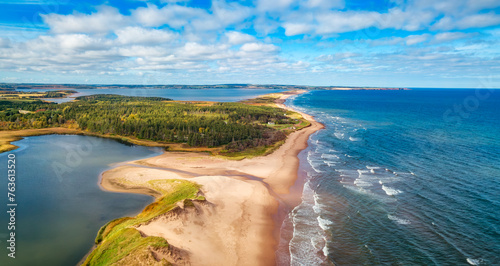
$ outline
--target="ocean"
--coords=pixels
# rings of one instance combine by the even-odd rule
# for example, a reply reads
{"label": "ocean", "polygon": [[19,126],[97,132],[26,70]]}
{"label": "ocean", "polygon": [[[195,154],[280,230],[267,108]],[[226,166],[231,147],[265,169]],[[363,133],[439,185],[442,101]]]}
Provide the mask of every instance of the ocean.
{"label": "ocean", "polygon": [[287,221],[291,226],[292,237],[288,249],[292,265],[500,265],[500,90],[448,89],[415,89],[406,91],[313,91],[288,99],[287,104],[313,116],[327,127],[311,136],[308,149],[301,153],[301,171],[307,175],[301,203],[291,212]]}

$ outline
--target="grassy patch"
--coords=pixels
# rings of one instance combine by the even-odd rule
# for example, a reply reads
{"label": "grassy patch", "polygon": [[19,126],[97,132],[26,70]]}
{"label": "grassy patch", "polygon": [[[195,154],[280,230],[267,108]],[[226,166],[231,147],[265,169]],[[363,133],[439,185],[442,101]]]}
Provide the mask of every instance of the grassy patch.
{"label": "grassy patch", "polygon": [[160,237],[142,237],[139,231],[133,228],[125,228],[116,233],[111,235],[104,240],[89,256],[83,265],[109,265],[117,263],[121,261],[119,264],[125,265],[126,263],[122,260],[133,260],[136,256],[138,254],[142,253],[141,259],[144,265],[151,265],[155,264],[164,265],[169,265],[168,261],[165,260],[161,261],[157,261],[151,252],[146,252],[153,248],[168,252],[168,242],[164,239]]}
{"label": "grassy patch", "polygon": [[270,94],[266,95],[252,99],[250,99],[242,101],[243,103],[252,104],[274,104],[276,100],[280,98],[280,95],[278,94]]}
{"label": "grassy patch", "polygon": [[283,144],[286,142],[284,141],[280,141],[268,146],[262,146],[245,150],[240,152],[234,152],[230,153],[222,151],[222,152],[217,155],[217,157],[220,157],[225,159],[236,160],[241,160],[246,158],[248,159],[260,156],[264,156],[273,152],[277,149]]}
{"label": "grassy patch", "polygon": [[166,260],[157,260],[153,253],[158,252],[166,254],[169,252],[168,242],[164,239],[159,237],[142,237],[140,233],[135,227],[152,219],[166,213],[176,207],[176,203],[182,201],[185,206],[193,206],[192,200],[204,200],[204,197],[198,196],[200,186],[195,183],[183,180],[168,179],[170,180],[154,180],[142,183],[146,187],[157,191],[163,194],[161,198],[147,206],[140,214],[135,217],[126,217],[117,219],[109,222],[100,229],[97,235],[96,240],[97,247],[86,259],[83,265],[108,265],[116,263],[123,265],[132,265],[136,264],[135,260],[139,257],[144,265],[169,265]]}

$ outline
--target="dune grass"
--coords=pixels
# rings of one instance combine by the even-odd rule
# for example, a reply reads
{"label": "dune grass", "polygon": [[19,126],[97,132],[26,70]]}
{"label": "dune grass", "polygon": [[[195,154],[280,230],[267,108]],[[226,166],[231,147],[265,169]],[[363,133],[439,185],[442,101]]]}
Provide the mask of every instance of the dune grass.
{"label": "dune grass", "polygon": [[136,228],[140,224],[146,223],[152,219],[168,212],[178,206],[177,203],[182,202],[185,207],[194,206],[192,200],[206,200],[203,196],[197,195],[201,186],[195,183],[183,180],[170,179],[168,180],[153,180],[139,184],[159,192],[163,195],[154,202],[149,205],[139,214],[135,217],[124,217],[109,222],[100,229],[95,240],[97,246],[87,258],[82,265],[108,265],[112,264],[125,265],[133,265],[135,261],[139,258],[144,265],[170,265],[166,259],[161,259],[155,254],[169,254],[170,252],[168,241],[160,237],[143,237]]}

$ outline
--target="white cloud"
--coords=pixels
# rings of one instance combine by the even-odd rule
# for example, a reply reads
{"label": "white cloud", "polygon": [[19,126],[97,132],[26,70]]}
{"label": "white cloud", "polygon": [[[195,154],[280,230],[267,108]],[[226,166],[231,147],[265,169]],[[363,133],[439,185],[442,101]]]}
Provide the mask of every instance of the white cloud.
{"label": "white cloud", "polygon": [[382,13],[370,11],[300,11],[292,12],[283,19],[284,21],[281,25],[285,30],[285,35],[290,36],[305,34],[323,35],[350,32],[366,29],[373,27],[380,29],[385,29],[390,28],[411,31],[423,30],[435,17],[431,12],[420,12],[414,14],[397,8],[392,8],[386,13]]}
{"label": "white cloud", "polygon": [[100,7],[98,12],[90,14],[91,15],[77,13],[70,15],[49,14],[47,15],[41,14],[42,17],[45,23],[48,24],[52,32],[57,33],[106,33],[127,24],[127,18],[120,14],[117,9],[110,7]]}
{"label": "white cloud", "polygon": [[459,32],[442,32],[444,33],[439,33],[434,36],[434,42],[439,43],[443,42],[447,42],[457,40],[467,38],[473,36],[477,34],[470,34]]}
{"label": "white cloud", "polygon": [[27,44],[31,52],[32,51],[48,51],[56,53],[61,52],[83,51],[108,49],[111,45],[111,41],[104,39],[91,37],[85,34],[59,34],[61,35],[49,36],[40,36],[39,38],[29,42]]}
{"label": "white cloud", "polygon": [[[304,1],[271,2],[275,5],[282,4],[285,8],[274,10],[280,14],[280,26],[285,29],[285,35],[290,36],[305,34],[324,35],[362,30],[372,27],[380,29],[395,29],[409,31],[416,31],[428,29],[439,30],[478,28],[493,26],[500,24],[500,16],[492,11],[485,13],[476,13],[480,10],[500,6],[500,4],[487,0],[478,2],[463,0],[456,0],[434,1],[430,0],[410,1],[384,11],[352,10],[335,10],[334,6],[339,8],[344,2],[333,1],[331,6],[324,6],[322,1]],[[438,17],[441,20],[432,25]]]}
{"label": "white cloud", "polygon": [[278,50],[280,49],[276,46],[271,44],[266,44],[254,42],[252,43],[247,43],[241,46],[240,49],[241,51],[248,52],[273,52]]}
{"label": "white cloud", "polygon": [[212,1],[212,9],[213,17],[217,18],[220,23],[225,26],[228,25],[232,25],[243,21],[249,17],[253,14],[253,10],[251,8],[243,6],[235,2],[229,3],[224,2],[226,1]]}
{"label": "white cloud", "polygon": [[313,26],[311,24],[301,23],[288,23],[288,22],[283,24],[283,28],[285,29],[285,35],[290,36],[305,34],[310,32],[313,30]]}
{"label": "white cloud", "polygon": [[455,18],[447,16],[442,18],[436,23],[432,27],[432,29],[437,30],[448,30],[459,29],[480,28],[500,25],[500,15],[493,12],[477,14],[468,15],[460,18]]}
{"label": "white cloud", "polygon": [[338,52],[338,53],[326,55],[321,55],[317,57],[316,56],[316,60],[324,62],[332,62],[345,59],[348,59],[361,56],[362,55],[358,53],[348,52]]}
{"label": "white cloud", "polygon": [[[479,34],[463,33],[462,29],[490,27],[500,23],[499,15],[488,9],[500,4],[489,0],[398,1],[398,6],[385,10],[344,10],[344,0],[295,0],[255,1],[256,7],[244,6],[235,1],[215,0],[209,9],[194,8],[174,0],[160,6],[150,4],[130,11],[130,15],[120,14],[116,8],[102,6],[92,14],[75,13],[68,15],[49,14],[42,17],[51,31],[42,31],[24,40],[0,38],[0,72],[15,71],[22,73],[71,73],[109,75],[140,76],[145,77],[152,72],[158,72],[158,76],[182,77],[189,82],[198,74],[203,84],[208,77],[216,81],[218,77],[240,73],[240,77],[296,77],[301,73],[371,73],[382,73],[382,69],[404,73],[410,71],[434,74],[459,65],[464,69],[472,71],[482,66],[491,67],[499,59],[497,32],[492,28],[478,30]],[[388,32],[380,29],[395,29],[394,36],[388,36]],[[286,36],[305,36],[292,38]],[[283,78],[284,82],[293,82]]]}
{"label": "white cloud", "polygon": [[175,36],[172,32],[165,30],[152,29],[148,29],[140,27],[124,27],[126,28],[121,28],[115,31],[115,33],[117,36],[117,41],[122,44],[145,44],[152,45],[160,43],[167,42],[173,40]]}
{"label": "white cloud", "polygon": [[405,40],[406,45],[412,45],[424,42],[431,36],[428,34],[424,34],[422,35],[411,35],[406,37]]}
{"label": "white cloud", "polygon": [[235,31],[229,31],[225,33],[225,35],[228,39],[228,43],[232,44],[237,45],[249,42],[251,42],[255,41],[255,37],[247,34]]}
{"label": "white cloud", "polygon": [[317,34],[322,34],[337,33],[348,32],[363,29],[369,27],[374,26],[380,18],[380,14],[376,12],[354,12],[348,11],[346,12],[332,12],[320,14],[317,16],[318,26],[316,30]]}
{"label": "white cloud", "polygon": [[495,8],[500,6],[500,2],[497,0],[467,0],[467,6],[473,10],[476,11],[486,9]]}
{"label": "white cloud", "polygon": [[0,48],[5,48],[9,47],[11,42],[10,41],[10,40],[6,38],[1,38],[0,36]]}
{"label": "white cloud", "polygon": [[169,4],[161,8],[151,4],[146,7],[140,7],[132,12],[132,17],[141,25],[149,27],[157,27],[167,25],[175,29],[180,29],[184,27],[184,30],[199,31],[211,31],[224,29],[226,26],[238,23],[243,21],[248,17],[252,15],[252,10],[237,3],[227,3],[223,1],[213,1],[211,10],[207,10],[173,4]]}
{"label": "white cloud", "polygon": [[207,18],[208,13],[202,9],[188,7],[177,5],[167,5],[163,8],[159,8],[155,5],[150,4],[146,7],[141,7],[133,11],[132,12],[132,17],[138,22],[144,26],[152,27],[156,27],[164,25],[168,25],[173,28],[180,28],[188,24],[192,19],[197,18]]}
{"label": "white cloud", "polygon": [[490,13],[480,14],[470,15],[463,18],[456,22],[457,27],[458,29],[479,28],[491,26],[495,26],[500,24],[500,15],[497,14],[493,12],[488,12]]}

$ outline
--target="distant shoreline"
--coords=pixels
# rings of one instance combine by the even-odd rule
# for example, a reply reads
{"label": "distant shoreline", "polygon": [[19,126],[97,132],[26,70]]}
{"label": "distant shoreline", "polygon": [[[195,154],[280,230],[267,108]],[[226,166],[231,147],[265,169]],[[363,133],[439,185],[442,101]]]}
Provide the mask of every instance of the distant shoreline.
{"label": "distant shoreline", "polygon": [[39,84],[17,83],[0,83],[0,90],[32,89],[34,90],[39,89],[69,90],[76,89],[195,89],[256,89],[269,89],[292,90],[409,90],[409,88],[401,87],[369,87],[347,86],[319,86],[297,85],[267,84],[226,84],[204,85],[137,85],[115,84],[106,85],[94,84],[89,85],[81,84]]}

